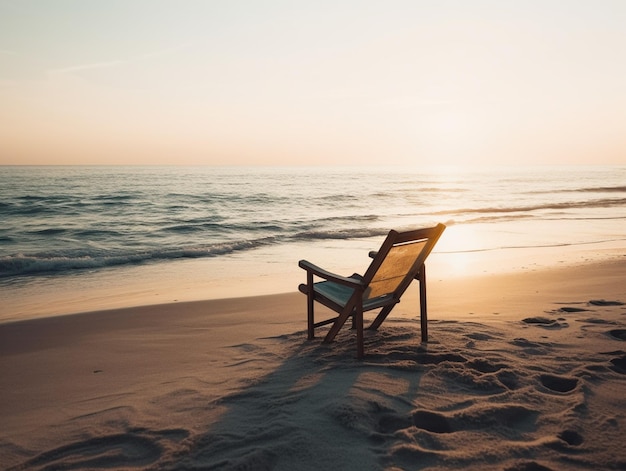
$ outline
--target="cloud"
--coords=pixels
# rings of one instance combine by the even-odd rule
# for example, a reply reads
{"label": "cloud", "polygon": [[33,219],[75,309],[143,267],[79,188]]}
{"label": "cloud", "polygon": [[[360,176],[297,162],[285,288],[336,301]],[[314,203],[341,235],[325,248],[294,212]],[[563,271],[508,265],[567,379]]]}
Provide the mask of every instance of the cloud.
{"label": "cloud", "polygon": [[192,43],[183,43],[183,44],[162,48],[135,56],[128,59],[123,59],[82,64],[75,65],[49,70],[50,73],[70,73],[98,69],[103,69],[112,68],[128,64],[136,63],[148,59],[165,56],[179,51],[189,47]]}
{"label": "cloud", "polygon": [[114,60],[116,61],[99,62],[95,63],[78,65],[66,67],[58,69],[53,69],[48,72],[55,73],[69,73],[86,70],[98,69],[114,67],[125,64],[131,62],[128,60]]}

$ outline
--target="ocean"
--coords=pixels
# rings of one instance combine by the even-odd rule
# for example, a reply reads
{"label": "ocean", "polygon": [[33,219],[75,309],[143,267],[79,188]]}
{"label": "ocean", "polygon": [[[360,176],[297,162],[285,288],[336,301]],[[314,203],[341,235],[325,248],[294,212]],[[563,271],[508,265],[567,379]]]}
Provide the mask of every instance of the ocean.
{"label": "ocean", "polygon": [[[248,167],[104,166],[0,166],[0,295],[6,299],[0,320],[17,317],[16,310],[28,311],[26,300],[40,295],[40,306],[47,305],[44,295],[55,292],[113,286],[117,297],[124,297],[124,286],[134,287],[150,282],[152,274],[158,274],[160,281],[173,287],[180,283],[180,273],[196,272],[191,283],[220,284],[220,278],[282,277],[284,284],[268,283],[288,290],[298,285],[293,269],[299,259],[316,256],[347,270],[356,251],[376,248],[389,229],[421,227],[441,222],[449,226],[432,256],[461,260],[469,254],[490,253],[492,261],[516,253],[524,258],[529,249],[544,249],[547,255],[565,247],[584,249],[584,254],[573,260],[559,251],[560,262],[617,256],[626,253],[626,166],[551,167],[433,168]],[[207,288],[206,297],[220,297],[220,293]]]}

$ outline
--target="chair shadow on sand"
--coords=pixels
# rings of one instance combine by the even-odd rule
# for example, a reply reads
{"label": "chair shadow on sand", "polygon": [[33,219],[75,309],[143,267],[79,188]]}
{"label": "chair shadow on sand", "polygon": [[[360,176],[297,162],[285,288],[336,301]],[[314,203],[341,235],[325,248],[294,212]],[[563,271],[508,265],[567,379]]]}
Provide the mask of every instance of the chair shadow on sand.
{"label": "chair shadow on sand", "polygon": [[[364,341],[369,353],[364,361],[355,360],[352,332],[343,332],[332,345],[315,342],[302,342],[302,332],[261,340],[275,345],[267,350],[281,352],[286,358],[277,369],[242,391],[218,400],[211,406],[224,408],[225,412],[206,434],[192,440],[182,454],[172,456],[172,468],[181,469],[259,470],[282,469],[379,469],[395,433],[399,430],[412,426],[411,412],[424,370],[421,365],[447,361],[465,361],[461,356],[430,354],[419,340],[419,321],[395,321],[384,331],[366,334]],[[232,348],[243,349],[251,357],[269,354],[258,344],[245,344]]]}
{"label": "chair shadow on sand", "polygon": [[[242,357],[254,362],[269,358],[279,364],[271,372],[238,392],[213,402],[210,407],[223,409],[223,413],[205,432],[185,440],[185,445],[159,462],[158,469],[281,470],[316,470],[323,469],[368,470],[392,469],[415,470],[437,466],[449,469],[493,469],[533,471],[554,471],[572,463],[585,464],[588,454],[597,452],[589,438],[598,433],[610,435],[610,430],[594,430],[591,435],[575,426],[587,414],[585,384],[578,376],[559,373],[537,373],[536,366],[540,358],[558,355],[562,346],[553,342],[532,342],[518,338],[510,339],[499,327],[469,321],[433,320],[433,339],[427,344],[420,341],[419,318],[391,318],[380,332],[365,332],[364,345],[368,352],[364,360],[355,359],[353,332],[343,330],[332,344],[303,340],[304,332],[261,339],[254,343],[230,347],[243,353]],[[572,360],[572,368],[579,368],[579,362],[608,362],[604,355],[589,354]],[[607,367],[603,373],[607,380],[616,375]],[[616,460],[614,469],[622,469]]]}

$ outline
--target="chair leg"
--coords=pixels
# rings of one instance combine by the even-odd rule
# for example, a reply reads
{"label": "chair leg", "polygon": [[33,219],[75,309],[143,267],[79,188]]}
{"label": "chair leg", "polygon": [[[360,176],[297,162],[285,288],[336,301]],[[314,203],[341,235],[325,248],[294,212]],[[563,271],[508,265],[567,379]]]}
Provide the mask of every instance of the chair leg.
{"label": "chair leg", "polygon": [[395,304],[393,304],[383,308],[371,324],[369,325],[368,330],[377,330],[395,306]]}
{"label": "chair leg", "polygon": [[420,270],[418,277],[419,282],[420,304],[420,312],[421,334],[422,342],[428,342],[427,307],[426,284],[425,264],[423,265]]}
{"label": "chair leg", "polygon": [[309,272],[307,275],[307,284],[308,288],[307,297],[307,308],[308,330],[308,339],[310,340],[314,338],[314,295],[313,278],[313,274]]}
{"label": "chair leg", "polygon": [[356,324],[357,336],[357,357],[359,360],[364,358],[364,344],[363,321],[363,310],[362,306],[359,302],[355,310],[354,316]]}
{"label": "chair leg", "polygon": [[362,290],[356,290],[342,311],[341,311],[324,338],[324,342],[328,343],[332,342],[349,317],[355,315],[354,311],[359,307],[356,306],[361,305],[362,309],[362,297],[363,293]]}
{"label": "chair leg", "polygon": [[324,339],[324,343],[329,343],[333,341],[336,336],[341,328],[345,323],[350,315],[354,315],[351,311],[355,308],[351,305],[347,305],[344,309],[335,320],[331,326]]}

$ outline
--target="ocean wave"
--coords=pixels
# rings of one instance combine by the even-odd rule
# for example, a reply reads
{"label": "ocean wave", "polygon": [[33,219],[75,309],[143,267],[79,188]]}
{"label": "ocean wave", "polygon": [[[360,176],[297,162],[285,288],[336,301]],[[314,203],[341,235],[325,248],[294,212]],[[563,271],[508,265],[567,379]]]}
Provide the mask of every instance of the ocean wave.
{"label": "ocean wave", "polygon": [[127,194],[113,194],[115,195],[107,194],[102,194],[100,195],[96,195],[92,198],[96,201],[102,201],[123,202],[130,201],[136,199],[135,195]]}
{"label": "ocean wave", "polygon": [[159,232],[181,234],[188,234],[200,232],[210,232],[214,234],[228,231],[228,227],[222,224],[216,223],[208,223],[184,223],[167,226],[160,229]]}
{"label": "ocean wave", "polygon": [[528,192],[528,194],[551,194],[556,192],[561,193],[614,193],[626,193],[626,186],[618,185],[620,186],[609,186],[587,187],[576,188],[572,189],[550,190],[540,190]]}
{"label": "ocean wave", "polygon": [[[467,224],[476,223],[498,223],[531,219],[535,216],[526,212],[525,214],[499,214],[488,216],[483,216],[465,219],[461,221],[451,220],[455,222]],[[578,217],[563,215],[560,217],[542,217],[541,220],[550,221],[554,220],[559,221],[584,221],[607,220],[621,220],[626,219],[626,216],[584,216]],[[446,225],[450,225],[448,222]]]}
{"label": "ocean wave", "polygon": [[469,208],[463,208],[439,211],[432,214],[441,215],[457,215],[479,213],[512,213],[529,212],[548,209],[559,210],[593,208],[605,208],[626,205],[626,198],[610,198],[606,199],[569,202],[545,203],[533,205],[521,206],[495,207]]}
{"label": "ocean wave", "polygon": [[351,229],[337,230],[305,231],[299,233],[291,236],[291,239],[298,240],[321,240],[365,238],[386,235],[389,231],[389,229],[376,228],[364,229],[349,228]]}
{"label": "ocean wave", "polygon": [[502,222],[515,221],[525,219],[529,219],[533,217],[531,214],[508,214],[504,215],[500,214],[501,215],[483,216],[468,219],[463,221],[465,223],[487,223]]}
{"label": "ocean wave", "polygon": [[520,249],[552,248],[575,246],[592,245],[613,242],[626,241],[626,238],[611,238],[609,239],[603,239],[578,242],[564,242],[545,244],[523,245],[506,245],[490,247],[486,247],[474,249],[456,250],[447,251],[443,250],[436,250],[436,253],[449,254],[476,253],[474,252],[488,252],[501,250]]}
{"label": "ocean wave", "polygon": [[56,208],[49,205],[29,205],[15,204],[8,203],[0,207],[0,214],[8,216],[28,216],[56,214],[59,212]]}
{"label": "ocean wave", "polygon": [[55,253],[29,254],[17,254],[0,258],[0,278],[28,275],[59,274],[71,272],[77,270],[102,268],[137,264],[149,262],[191,258],[213,257],[251,249],[272,243],[273,237],[254,240],[243,240],[196,247],[176,247],[111,254],[95,251],[89,254],[67,255],[60,255]]}
{"label": "ocean wave", "polygon": [[74,231],[73,235],[79,238],[85,238],[90,237],[94,238],[111,237],[122,237],[123,235],[121,232],[109,229],[86,229],[82,230]]}
{"label": "ocean wave", "polygon": [[342,194],[336,194],[324,195],[314,198],[319,201],[329,201],[335,203],[343,203],[357,201],[355,202],[360,202],[360,196],[347,193]]}
{"label": "ocean wave", "polygon": [[369,228],[357,229],[351,227],[346,229],[324,230],[306,230],[289,234],[276,235],[275,230],[273,235],[251,239],[236,240],[195,246],[178,246],[146,248],[138,250],[116,251],[103,249],[99,247],[89,247],[69,253],[65,253],[56,251],[32,254],[22,253],[0,257],[0,278],[29,275],[61,274],[78,270],[102,268],[188,258],[216,257],[254,249],[264,246],[306,240],[316,241],[323,240],[344,240],[383,236],[388,233],[388,228]]}
{"label": "ocean wave", "polygon": [[425,193],[446,194],[453,193],[463,193],[471,191],[470,189],[461,187],[453,187],[443,186],[439,187],[433,186],[410,186],[408,187],[400,188],[394,191],[401,194],[412,193],[418,193],[416,194]]}
{"label": "ocean wave", "polygon": [[50,196],[46,195],[25,195],[15,198],[18,200],[26,202],[42,201],[46,202],[50,200]]}
{"label": "ocean wave", "polygon": [[625,192],[626,194],[626,186],[614,186],[608,187],[604,186],[606,187],[599,187],[583,188],[571,190],[569,191],[576,192]]}
{"label": "ocean wave", "polygon": [[63,228],[49,228],[45,229],[32,231],[30,232],[31,234],[42,235],[57,235],[62,234],[67,232],[67,230]]}
{"label": "ocean wave", "polygon": [[[227,234],[255,234],[253,235],[272,233],[270,234],[281,235],[287,233],[289,224],[288,222],[274,221],[254,221],[247,223],[229,223],[184,221],[178,224],[166,226],[158,230],[159,233],[185,234],[206,233],[212,236]],[[295,222],[290,224],[297,225]]]}
{"label": "ocean wave", "polygon": [[377,214],[363,214],[358,216],[348,215],[323,217],[309,220],[307,223],[313,226],[317,227],[321,224],[325,225],[331,223],[331,224],[344,223],[348,223],[352,226],[361,221],[366,222],[372,222],[380,220],[381,216]]}

